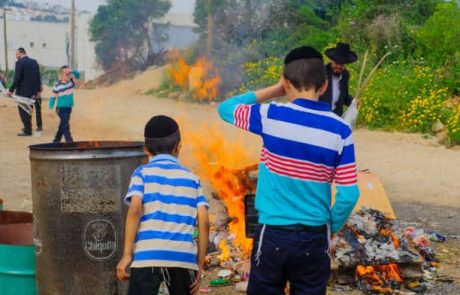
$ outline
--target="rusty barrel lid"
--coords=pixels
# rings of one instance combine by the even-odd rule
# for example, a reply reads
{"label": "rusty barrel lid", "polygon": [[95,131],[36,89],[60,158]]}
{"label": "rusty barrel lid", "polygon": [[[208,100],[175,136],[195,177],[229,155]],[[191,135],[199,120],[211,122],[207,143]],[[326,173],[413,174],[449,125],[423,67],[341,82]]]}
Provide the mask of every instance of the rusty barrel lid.
{"label": "rusty barrel lid", "polygon": [[63,143],[52,143],[33,145],[29,146],[30,152],[30,159],[47,160],[67,160],[90,159],[97,159],[139,157],[144,157],[145,155],[143,150],[144,146],[144,142],[136,141],[81,141],[83,142]]}

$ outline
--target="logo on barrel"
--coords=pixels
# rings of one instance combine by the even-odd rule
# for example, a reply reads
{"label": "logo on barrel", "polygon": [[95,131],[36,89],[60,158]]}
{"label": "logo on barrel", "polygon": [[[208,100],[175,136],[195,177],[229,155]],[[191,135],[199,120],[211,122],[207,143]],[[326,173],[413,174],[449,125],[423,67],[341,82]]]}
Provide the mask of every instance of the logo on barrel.
{"label": "logo on barrel", "polygon": [[106,260],[112,257],[115,253],[117,249],[117,234],[114,225],[108,220],[102,219],[98,219],[89,222],[86,226],[84,232],[83,243],[83,247],[85,252],[88,257],[92,259],[97,261]]}

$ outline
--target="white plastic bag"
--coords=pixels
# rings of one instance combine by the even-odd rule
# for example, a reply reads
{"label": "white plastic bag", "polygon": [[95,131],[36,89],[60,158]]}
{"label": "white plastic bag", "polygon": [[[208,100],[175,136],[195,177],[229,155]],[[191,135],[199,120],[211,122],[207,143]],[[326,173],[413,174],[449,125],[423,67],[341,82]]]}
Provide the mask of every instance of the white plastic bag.
{"label": "white plastic bag", "polygon": [[354,98],[350,105],[346,111],[342,116],[342,117],[349,125],[353,130],[357,119],[358,113],[358,109],[357,104],[358,106],[358,100]]}

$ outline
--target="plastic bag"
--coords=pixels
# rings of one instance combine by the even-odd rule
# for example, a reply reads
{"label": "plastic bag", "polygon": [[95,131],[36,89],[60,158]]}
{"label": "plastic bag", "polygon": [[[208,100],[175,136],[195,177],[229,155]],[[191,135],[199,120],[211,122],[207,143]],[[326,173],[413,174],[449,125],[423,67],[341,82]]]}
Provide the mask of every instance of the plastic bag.
{"label": "plastic bag", "polygon": [[358,100],[354,98],[350,105],[346,111],[342,116],[342,117],[349,125],[353,130],[357,119],[358,113],[358,109],[357,104],[358,106]]}

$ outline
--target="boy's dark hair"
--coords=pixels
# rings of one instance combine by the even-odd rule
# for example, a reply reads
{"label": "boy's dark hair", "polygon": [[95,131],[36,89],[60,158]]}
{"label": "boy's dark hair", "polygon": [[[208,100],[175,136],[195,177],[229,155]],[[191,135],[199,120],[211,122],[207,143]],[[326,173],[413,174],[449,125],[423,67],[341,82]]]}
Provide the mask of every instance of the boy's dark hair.
{"label": "boy's dark hair", "polygon": [[64,65],[60,67],[60,71],[64,69],[66,69],[70,67],[66,65]]}
{"label": "boy's dark hair", "polygon": [[25,49],[21,47],[17,49],[18,52],[22,54],[27,54]]}
{"label": "boy's dark hair", "polygon": [[151,153],[155,155],[160,154],[173,154],[174,150],[181,140],[180,135],[179,126],[175,120],[169,117],[162,115],[151,117],[144,129],[145,144],[147,148]]}
{"label": "boy's dark hair", "polygon": [[326,71],[322,56],[317,50],[312,47],[307,46],[303,46],[293,50],[286,56],[283,75],[298,91],[314,88],[316,92],[321,86],[326,78]]}

